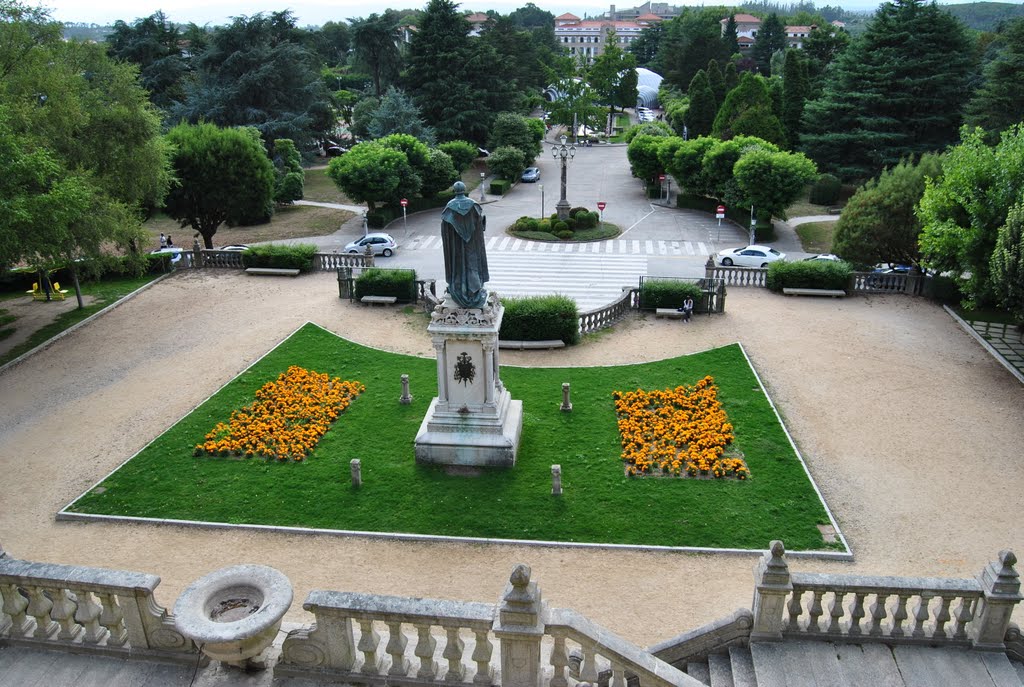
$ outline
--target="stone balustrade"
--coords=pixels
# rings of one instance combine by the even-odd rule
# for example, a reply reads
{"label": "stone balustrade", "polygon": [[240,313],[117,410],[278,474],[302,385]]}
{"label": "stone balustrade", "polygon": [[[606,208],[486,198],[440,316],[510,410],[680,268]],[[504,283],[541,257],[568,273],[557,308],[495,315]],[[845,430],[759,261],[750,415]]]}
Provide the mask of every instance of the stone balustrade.
{"label": "stone balustrade", "polygon": [[579,314],[579,329],[581,335],[597,331],[613,325],[623,318],[629,311],[638,308],[639,289],[634,288],[623,288],[622,295],[610,304],[584,312]]}
{"label": "stone balustrade", "polygon": [[[183,258],[188,258],[183,267],[194,267],[240,269],[244,267],[241,251],[231,251],[203,249],[182,253]],[[334,271],[344,267],[371,267],[374,263],[373,256],[368,256],[364,254],[328,253],[316,253],[313,257],[312,271]]]}
{"label": "stone balustrade", "polygon": [[196,647],[175,628],[173,616],[155,602],[154,591],[160,581],[159,577],[141,573],[32,562],[10,558],[0,549],[0,640],[15,645],[64,649],[78,653],[92,653],[121,656],[138,656],[195,662],[198,654]]}
{"label": "stone balustrade", "polygon": [[707,279],[718,279],[723,281],[725,286],[756,287],[766,287],[766,279],[768,270],[764,268],[725,266],[715,264],[713,258],[709,258],[705,268],[705,274]]}
{"label": "stone balustrade", "polygon": [[241,269],[244,267],[242,257],[242,252],[238,251],[211,250],[205,249],[198,251],[193,251],[193,255],[192,266],[199,267],[220,268]]}
{"label": "stone balustrade", "polygon": [[373,256],[368,256],[364,254],[328,253],[315,253],[313,260],[313,271],[333,271],[343,267],[372,267],[374,263]]}

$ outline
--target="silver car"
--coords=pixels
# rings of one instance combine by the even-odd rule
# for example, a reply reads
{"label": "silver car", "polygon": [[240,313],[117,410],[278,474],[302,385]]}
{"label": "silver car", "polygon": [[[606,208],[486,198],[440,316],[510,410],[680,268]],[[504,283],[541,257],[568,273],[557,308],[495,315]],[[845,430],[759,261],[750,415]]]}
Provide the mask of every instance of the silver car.
{"label": "silver car", "polygon": [[392,236],[386,233],[370,233],[363,237],[346,245],[344,249],[346,253],[364,253],[368,244],[374,255],[381,255],[385,257],[391,257],[398,247],[398,244]]}

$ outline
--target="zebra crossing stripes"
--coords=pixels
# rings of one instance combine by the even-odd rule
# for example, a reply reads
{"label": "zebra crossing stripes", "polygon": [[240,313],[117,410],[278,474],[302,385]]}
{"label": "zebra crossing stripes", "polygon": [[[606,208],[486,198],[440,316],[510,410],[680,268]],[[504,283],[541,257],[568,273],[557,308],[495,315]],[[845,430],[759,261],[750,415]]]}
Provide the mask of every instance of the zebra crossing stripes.
{"label": "zebra crossing stripes", "polygon": [[[487,239],[486,244],[488,255],[504,252],[521,252],[555,254],[674,256],[706,256],[715,251],[711,245],[700,241],[646,240],[614,239],[584,243],[559,243],[528,241],[508,236],[495,236]],[[442,246],[440,236],[416,236],[401,244],[400,248],[406,250],[440,250]]]}

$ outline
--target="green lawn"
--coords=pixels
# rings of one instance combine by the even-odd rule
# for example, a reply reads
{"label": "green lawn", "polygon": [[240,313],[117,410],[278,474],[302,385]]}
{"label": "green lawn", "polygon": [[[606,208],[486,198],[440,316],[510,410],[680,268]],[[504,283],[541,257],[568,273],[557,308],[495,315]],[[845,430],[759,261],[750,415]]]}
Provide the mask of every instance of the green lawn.
{"label": "green lawn", "polygon": [[804,251],[812,253],[831,253],[832,237],[837,222],[831,221],[822,222],[813,222],[801,224],[796,227],[796,232],[800,239]]}
{"label": "green lawn", "polygon": [[[639,365],[591,368],[502,368],[502,378],[514,397],[524,402],[524,427],[518,462],[513,469],[489,471],[478,477],[449,476],[440,468],[415,465],[412,442],[436,387],[436,361],[377,351],[354,344],[308,324],[145,448],[139,454],[70,507],[73,512],[174,519],[495,538],[681,546],[763,548],[771,539],[784,539],[790,550],[826,548],[815,525],[829,520],[738,345],[690,356]],[[746,482],[625,477],[611,395],[615,389],[660,388],[692,383],[711,373],[720,387],[719,396],[735,426],[736,447],[744,453],[753,478]],[[299,464],[191,456],[193,448],[214,425],[253,400],[254,391],[293,364],[364,383],[367,389],[338,420],[309,458]],[[410,374],[414,402],[406,407],[397,403],[401,373]],[[552,497],[550,465],[562,464],[564,495]],[[572,382],[573,413],[559,412],[562,382]],[[349,478],[349,460],[362,459],[363,487],[352,488]]]}

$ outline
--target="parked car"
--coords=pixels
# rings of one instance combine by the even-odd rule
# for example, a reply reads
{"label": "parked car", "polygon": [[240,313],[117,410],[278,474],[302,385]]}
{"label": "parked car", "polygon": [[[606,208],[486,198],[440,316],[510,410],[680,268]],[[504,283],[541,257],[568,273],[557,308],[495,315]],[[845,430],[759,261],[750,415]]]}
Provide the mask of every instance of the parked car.
{"label": "parked car", "polygon": [[231,245],[224,246],[218,249],[224,251],[238,252],[242,252],[249,249],[249,246],[242,244],[233,244]]}
{"label": "parked car", "polygon": [[540,172],[539,168],[535,167],[529,167],[522,173],[521,177],[521,181],[529,183],[536,182],[540,179]]}
{"label": "parked car", "polygon": [[179,262],[185,249],[175,246],[155,249],[150,251],[150,254],[167,254],[171,255],[170,261],[173,265]]}
{"label": "parked car", "polygon": [[806,261],[841,261],[843,259],[833,254],[825,253],[827,254],[821,254],[813,255],[804,259]]}
{"label": "parked car", "polygon": [[482,148],[478,148],[478,152],[480,157],[488,157],[490,153],[487,149]]}
{"label": "parked car", "polygon": [[769,263],[780,260],[784,260],[786,255],[771,247],[756,245],[749,245],[741,248],[721,250],[718,254],[718,261],[724,266],[761,267],[767,267]]}
{"label": "parked car", "polygon": [[339,156],[347,152],[347,148],[333,141],[327,140],[329,141],[325,141],[324,152],[327,157],[334,157]]}
{"label": "parked car", "polygon": [[399,246],[392,236],[386,233],[370,233],[363,237],[346,245],[344,249],[346,253],[364,253],[367,245],[369,245],[374,255],[381,255],[385,257],[390,257]]}

